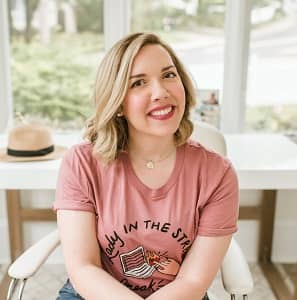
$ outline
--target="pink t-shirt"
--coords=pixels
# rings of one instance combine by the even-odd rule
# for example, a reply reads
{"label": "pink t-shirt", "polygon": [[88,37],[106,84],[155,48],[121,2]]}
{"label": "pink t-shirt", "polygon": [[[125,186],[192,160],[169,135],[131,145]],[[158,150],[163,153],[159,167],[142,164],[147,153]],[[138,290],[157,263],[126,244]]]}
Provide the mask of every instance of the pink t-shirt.
{"label": "pink t-shirt", "polygon": [[60,171],[54,205],[54,209],[89,211],[96,215],[97,225],[97,236],[100,247],[102,264],[103,268],[119,281],[143,297],[148,296],[174,279],[185,256],[197,235],[206,236],[217,236],[230,235],[238,229],[236,223],[238,216],[238,184],[235,172],[229,161],[212,151],[195,142],[190,141],[178,148],[174,169],[167,183],[158,189],[152,189],[143,184],[134,172],[126,152],[122,152],[116,161],[108,166],[103,165],[100,161],[92,156],[92,147],[90,143],[82,143],[71,148],[64,156]]}

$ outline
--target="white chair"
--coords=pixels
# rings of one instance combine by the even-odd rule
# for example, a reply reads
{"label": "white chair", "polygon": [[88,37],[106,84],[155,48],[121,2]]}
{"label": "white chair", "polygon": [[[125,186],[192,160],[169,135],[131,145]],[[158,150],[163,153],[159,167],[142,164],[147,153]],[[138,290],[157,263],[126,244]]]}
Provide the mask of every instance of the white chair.
{"label": "white chair", "polygon": [[[58,230],[56,230],[46,236],[29,248],[19,257],[12,263],[8,270],[8,273],[11,279],[7,295],[7,300],[11,300],[14,290],[20,280],[21,283],[18,294],[18,299],[21,300],[26,281],[36,273],[54,250],[60,243]],[[235,295],[242,295],[244,299],[248,299],[248,294],[253,290],[253,280],[248,265],[240,248],[233,237],[221,267],[222,282],[225,289],[231,296],[231,300],[235,300]],[[192,137],[192,139],[199,141],[203,145],[225,156],[227,152],[226,145],[223,135],[214,127],[205,123],[197,122]],[[215,300],[215,296],[209,295],[210,300]]]}
{"label": "white chair", "polygon": [[[223,285],[226,291],[231,295],[231,299],[234,300],[236,295],[242,295],[244,299],[248,299],[248,295],[253,289],[253,280],[247,263],[241,249],[233,237],[228,250],[224,258],[221,268],[221,272]],[[227,146],[223,135],[216,127],[204,122],[196,121],[194,124],[194,130],[191,139],[197,141],[206,147],[224,156],[227,156]]]}

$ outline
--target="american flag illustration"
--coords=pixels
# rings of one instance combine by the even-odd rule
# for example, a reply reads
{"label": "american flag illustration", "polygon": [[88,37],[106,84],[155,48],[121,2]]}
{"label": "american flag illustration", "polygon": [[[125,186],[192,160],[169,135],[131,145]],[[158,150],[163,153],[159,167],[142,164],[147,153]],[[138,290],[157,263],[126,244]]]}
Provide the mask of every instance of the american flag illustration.
{"label": "american flag illustration", "polygon": [[150,266],[145,259],[144,250],[142,246],[140,246],[135,249],[129,252],[120,255],[121,262],[124,274],[127,276],[139,278],[146,278],[150,277],[152,273],[156,270],[154,266]]}

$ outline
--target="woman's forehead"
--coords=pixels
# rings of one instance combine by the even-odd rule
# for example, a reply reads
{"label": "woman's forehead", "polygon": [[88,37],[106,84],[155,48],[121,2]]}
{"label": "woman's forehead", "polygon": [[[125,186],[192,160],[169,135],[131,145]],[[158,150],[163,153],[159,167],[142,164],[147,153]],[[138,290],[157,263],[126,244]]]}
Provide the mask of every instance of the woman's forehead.
{"label": "woman's forehead", "polygon": [[146,70],[146,69],[159,68],[160,70],[170,65],[174,65],[173,61],[170,55],[166,49],[162,46],[158,44],[153,44],[151,45],[146,45],[140,49],[140,50],[137,55],[136,55],[132,65],[132,73],[137,72],[142,72]]}

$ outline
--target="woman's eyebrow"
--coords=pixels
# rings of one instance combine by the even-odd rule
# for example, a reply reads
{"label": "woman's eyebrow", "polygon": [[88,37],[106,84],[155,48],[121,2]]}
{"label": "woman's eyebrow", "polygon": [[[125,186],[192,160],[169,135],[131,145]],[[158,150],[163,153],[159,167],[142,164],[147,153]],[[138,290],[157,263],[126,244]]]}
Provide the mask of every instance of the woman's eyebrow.
{"label": "woman's eyebrow", "polygon": [[132,75],[128,78],[130,79],[135,78],[144,77],[147,75],[143,73],[139,74]]}
{"label": "woman's eyebrow", "polygon": [[[142,73],[138,74],[132,75],[128,78],[130,79],[137,78],[145,77],[146,75],[145,73]],[[170,65],[168,66],[167,66],[161,69],[161,72],[167,71],[168,69],[175,68],[175,67],[174,65]]]}
{"label": "woman's eyebrow", "polygon": [[173,68],[177,68],[173,65],[169,65],[169,66],[162,68],[161,72],[162,70],[162,72],[167,71],[167,70]]}

